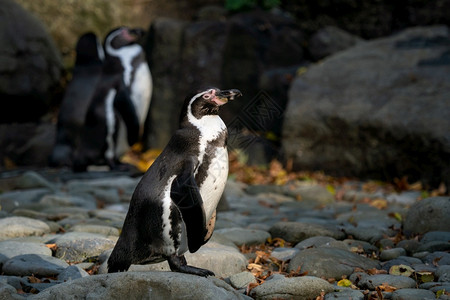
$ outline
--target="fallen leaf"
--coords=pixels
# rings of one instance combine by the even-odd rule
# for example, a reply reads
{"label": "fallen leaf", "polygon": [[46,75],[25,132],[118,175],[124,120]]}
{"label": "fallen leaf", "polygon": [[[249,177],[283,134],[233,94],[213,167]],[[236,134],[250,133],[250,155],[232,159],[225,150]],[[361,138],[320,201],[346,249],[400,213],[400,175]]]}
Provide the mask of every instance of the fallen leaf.
{"label": "fallen leaf", "polygon": [[346,279],[341,279],[343,280],[339,280],[337,283],[338,286],[345,287],[349,287],[353,284],[352,283],[350,280]]}
{"label": "fallen leaf", "polygon": [[45,244],[45,246],[53,251],[56,251],[57,249],[57,244]]}
{"label": "fallen leaf", "polygon": [[41,283],[42,281],[38,278],[33,275],[29,276],[28,277],[28,281],[31,283]]}
{"label": "fallen leaf", "polygon": [[414,271],[411,267],[406,265],[400,264],[401,265],[396,265],[392,266],[389,270],[389,274],[394,275],[396,275],[408,277],[412,275]]}
{"label": "fallen leaf", "polygon": [[374,207],[380,210],[386,209],[388,205],[387,200],[379,198],[375,199],[370,202],[370,206]]}
{"label": "fallen leaf", "polygon": [[377,291],[378,289],[382,291],[389,292],[393,292],[398,288],[389,285],[388,283],[382,283],[383,284],[376,287]]}
{"label": "fallen leaf", "polygon": [[367,270],[367,273],[371,275],[380,274],[387,274],[387,271],[385,270],[379,270],[375,268],[374,268]]}

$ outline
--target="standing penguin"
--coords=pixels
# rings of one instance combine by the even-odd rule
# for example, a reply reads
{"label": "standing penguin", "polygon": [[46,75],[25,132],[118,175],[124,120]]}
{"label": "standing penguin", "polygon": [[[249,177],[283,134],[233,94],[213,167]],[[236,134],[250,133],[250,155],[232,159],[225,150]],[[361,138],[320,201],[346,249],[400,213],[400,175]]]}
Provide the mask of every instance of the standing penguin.
{"label": "standing penguin", "polygon": [[94,33],[89,32],[81,36],[78,41],[76,47],[76,60],[72,78],[66,90],[58,115],[56,141],[48,163],[52,166],[66,166],[71,167],[73,159],[73,151],[79,145],[87,111],[95,92],[98,83],[101,77],[102,67],[104,56],[103,48],[97,37]]}
{"label": "standing penguin", "polygon": [[119,163],[119,158],[133,144],[139,140],[148,110],[151,98],[152,84],[150,73],[142,47],[136,42],[142,35],[142,30],[121,27],[111,31],[106,37],[104,42],[105,56],[101,79],[97,86],[97,90],[86,116],[84,133],[81,145],[77,150],[74,166],[74,171],[84,171],[90,164],[107,164],[112,168],[116,168]]}
{"label": "standing penguin", "polygon": [[134,192],[120,237],[108,261],[108,272],[126,271],[133,264],[146,264],[167,260],[172,271],[194,274],[202,276],[215,275],[211,271],[187,265],[184,255],[186,251],[195,252],[211,238],[215,224],[216,208],[224,189],[228,174],[228,156],[226,147],[227,129],[218,113],[221,106],[241,94],[239,90],[220,90],[216,88],[211,88],[186,98],[180,117],[180,128],[176,131],[163,151],[144,175]]}

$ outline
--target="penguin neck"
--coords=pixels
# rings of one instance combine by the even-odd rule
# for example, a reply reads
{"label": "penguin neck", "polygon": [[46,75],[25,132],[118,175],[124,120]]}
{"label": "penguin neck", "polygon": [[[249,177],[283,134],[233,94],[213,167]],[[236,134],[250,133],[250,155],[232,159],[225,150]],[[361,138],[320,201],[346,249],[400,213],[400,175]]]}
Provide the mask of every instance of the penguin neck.
{"label": "penguin neck", "polygon": [[226,132],[226,126],[222,119],[217,114],[207,115],[202,116],[198,118],[193,115],[189,106],[186,117],[182,123],[182,127],[193,127],[197,129],[200,133],[200,138],[206,141],[211,141],[215,140],[222,135],[225,130]]}
{"label": "penguin neck", "polygon": [[132,63],[134,59],[142,53],[142,47],[138,44],[134,44],[119,48],[115,50],[109,43],[106,47],[106,50],[109,56],[119,60],[120,61],[120,65],[123,71],[123,78],[126,86],[130,86],[132,74],[133,67]]}

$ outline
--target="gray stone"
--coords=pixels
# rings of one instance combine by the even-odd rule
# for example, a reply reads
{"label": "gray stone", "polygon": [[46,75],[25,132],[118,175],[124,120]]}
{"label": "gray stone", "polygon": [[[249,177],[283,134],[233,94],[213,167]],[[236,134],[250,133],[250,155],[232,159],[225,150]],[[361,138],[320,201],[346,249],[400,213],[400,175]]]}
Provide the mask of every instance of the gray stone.
{"label": "gray stone", "polygon": [[436,241],[450,242],[450,231],[431,231],[424,234],[420,241],[422,243],[426,243]]}
{"label": "gray stone", "polygon": [[416,281],[411,278],[405,276],[384,274],[378,274],[376,275],[371,275],[363,277],[357,284],[359,288],[374,290],[378,286],[384,283],[388,283],[389,285],[394,287],[398,289],[407,288],[412,288],[416,286]]}
{"label": "gray stone", "polygon": [[0,281],[0,299],[2,300],[21,299],[26,299],[24,296],[18,295],[16,289],[10,285],[6,283],[4,283]]}
{"label": "gray stone", "polygon": [[246,245],[264,244],[268,238],[272,237],[268,232],[259,230],[252,229],[234,228],[228,228],[226,229],[219,229],[215,231],[224,236],[228,239],[234,242],[237,246]]}
{"label": "gray stone", "polygon": [[7,240],[3,241],[0,241],[0,266],[6,261],[11,258],[18,255],[29,254],[40,254],[45,255],[52,256],[52,251],[47,247],[43,244],[28,242],[23,242],[11,240]]}
{"label": "gray stone", "polygon": [[9,238],[36,235],[42,235],[50,232],[49,226],[45,223],[41,221],[23,217],[9,217],[0,219],[0,240],[4,240]]}
{"label": "gray stone", "polygon": [[346,49],[354,45],[363,41],[360,37],[351,34],[339,28],[332,26],[327,26],[317,31],[311,38],[308,45],[309,51],[314,59],[317,60],[321,59],[325,57]]}
{"label": "gray stone", "polygon": [[300,252],[300,250],[296,248],[276,248],[272,251],[271,256],[277,259],[282,261],[286,261],[292,259],[296,254]]}
{"label": "gray stone", "polygon": [[[0,283],[8,284],[12,286],[17,290],[22,289],[23,285],[26,285],[28,282],[29,281],[25,278],[17,276],[14,276],[0,275]],[[0,294],[1,296],[1,291]]]}
{"label": "gray stone", "polygon": [[300,200],[300,201],[311,202],[318,204],[318,205],[323,204],[329,204],[334,202],[334,197],[326,188],[319,185],[299,185],[292,189],[286,189],[286,194]]}
{"label": "gray stone", "polygon": [[449,37],[449,28],[444,26],[410,28],[389,37],[377,39],[362,43],[329,57],[322,62],[309,67],[306,73],[299,74],[291,84],[283,127],[282,145],[286,159],[292,159],[294,170],[323,170],[331,174],[378,177],[391,179],[409,174],[408,179],[413,181],[421,178],[437,186],[444,179],[449,186],[450,154],[450,139],[448,134],[450,109],[447,99],[450,86],[448,79],[450,72],[446,54]]}
{"label": "gray stone", "polygon": [[386,261],[394,259],[400,256],[405,256],[406,254],[406,250],[402,248],[394,248],[390,249],[382,250],[379,256],[382,261]]}
{"label": "gray stone", "polygon": [[339,291],[326,294],[324,299],[327,300],[364,300],[364,295],[362,292],[355,290],[347,289],[346,289]]}
{"label": "gray stone", "polygon": [[6,261],[3,266],[2,271],[5,275],[25,276],[29,276],[33,274],[36,276],[45,276],[49,277],[57,275],[62,272],[65,268],[69,266],[66,262],[51,256],[38,254],[25,254],[16,256]]}
{"label": "gray stone", "polygon": [[426,263],[433,264],[437,264],[438,266],[445,265],[450,265],[450,253],[438,251],[436,251],[436,252],[428,254],[423,258],[423,262]]}
{"label": "gray stone", "polygon": [[16,191],[11,191],[0,194],[0,203],[2,210],[7,212],[11,212],[19,208],[25,208],[30,205],[37,202],[40,198],[46,194],[52,192],[46,188],[39,188],[37,189],[22,190]]}
{"label": "gray stone", "polygon": [[356,240],[352,239],[347,239],[343,241],[349,247],[352,252],[358,252],[362,250],[365,253],[370,254],[373,252],[379,251],[378,250],[378,248],[371,244],[365,241]]}
{"label": "gray stone", "polygon": [[247,299],[246,297],[238,293],[230,286],[223,281],[219,279],[212,277],[207,278],[185,274],[172,272],[125,272],[121,273],[108,274],[85,277],[51,287],[36,295],[31,296],[27,299],[33,300],[62,299],[96,299],[103,300],[112,299],[178,299],[182,298],[189,299]]}
{"label": "gray stone", "polygon": [[41,21],[14,1],[8,0],[2,0],[2,8],[6,13],[2,14],[0,44],[4,45],[0,62],[0,91],[2,102],[11,103],[0,112],[0,119],[4,122],[37,122],[41,116],[47,112],[50,105],[50,89],[58,85],[62,68],[62,64],[60,54],[47,30]]}
{"label": "gray stone", "polygon": [[415,250],[418,252],[425,252],[448,251],[450,250],[450,242],[438,241],[432,241],[427,243],[423,243]]}
{"label": "gray stone", "polygon": [[63,282],[71,280],[73,280],[84,277],[89,276],[89,274],[79,266],[77,265],[72,265],[68,267],[64,270],[65,271],[60,272],[57,277],[58,280]]}
{"label": "gray stone", "polygon": [[46,195],[40,199],[38,203],[49,206],[49,207],[54,206],[73,206],[82,207],[88,209],[96,209],[97,207],[95,199],[92,197],[89,198],[76,196],[65,194],[52,194],[50,195]]}
{"label": "gray stone", "polygon": [[78,224],[69,229],[71,230],[69,231],[78,232],[85,232],[98,234],[106,236],[119,236],[119,233],[120,234],[118,229],[114,227],[102,225],[84,224]]}
{"label": "gray stone", "polygon": [[415,234],[422,234],[431,231],[450,231],[450,218],[447,217],[450,215],[450,197],[431,197],[418,202],[410,207],[403,223],[405,233],[410,235]]}
{"label": "gray stone", "polygon": [[326,293],[334,291],[332,285],[320,278],[309,276],[304,276],[300,277],[295,277],[276,280],[269,280],[258,286],[253,289],[252,290],[250,295],[255,298],[263,300],[274,299],[315,299],[322,291]]}
{"label": "gray stone", "polygon": [[307,248],[315,247],[319,247],[323,245],[329,244],[329,243],[337,240],[333,238],[328,236],[314,236],[316,237],[311,237],[302,241],[294,246],[297,248],[301,250],[303,250]]}
{"label": "gray stone", "polygon": [[413,288],[403,288],[398,290],[397,290],[392,293],[392,300],[435,300],[436,298],[435,294],[432,292],[428,290],[419,289]]}
{"label": "gray stone", "polygon": [[450,282],[450,265],[443,265],[438,267],[435,274],[440,282]]}
{"label": "gray stone", "polygon": [[248,272],[243,272],[235,274],[234,274],[229,277],[230,282],[233,287],[237,289],[240,289],[245,288],[251,283],[255,283],[257,282],[255,277],[252,273]]}
{"label": "gray stone", "polygon": [[389,261],[388,261],[382,265],[383,270],[389,271],[390,268],[395,265],[404,265],[411,266],[415,264],[419,264],[423,262],[420,259],[412,257],[402,256],[400,256],[396,258]]}
{"label": "gray stone", "polygon": [[328,236],[332,237],[336,239],[344,239],[344,234],[340,231],[335,228],[316,224],[312,224],[295,222],[279,222],[271,227],[270,232],[273,238],[279,237],[287,241],[295,244],[300,242],[308,238],[316,236]]}
{"label": "gray stone", "polygon": [[55,256],[61,259],[78,262],[100,254],[106,250],[113,248],[115,244],[115,241],[98,234],[83,232],[68,232],[48,242],[55,243],[57,246]]}
{"label": "gray stone", "polygon": [[366,270],[380,267],[378,262],[359,255],[346,250],[325,247],[323,248],[312,248],[300,251],[290,262],[288,267],[288,271],[298,271],[303,272],[307,271],[309,275],[313,276],[329,278],[341,279],[343,275],[350,276],[356,267]]}
{"label": "gray stone", "polygon": [[49,182],[49,181],[39,174],[33,171],[27,171],[24,173],[16,179],[16,188],[21,189],[45,188],[47,188],[51,190],[56,190],[56,185]]}
{"label": "gray stone", "polygon": [[410,240],[404,240],[400,241],[397,243],[397,247],[404,248],[407,252],[409,254],[416,252],[417,248],[421,245],[420,244],[416,239],[412,239]]}

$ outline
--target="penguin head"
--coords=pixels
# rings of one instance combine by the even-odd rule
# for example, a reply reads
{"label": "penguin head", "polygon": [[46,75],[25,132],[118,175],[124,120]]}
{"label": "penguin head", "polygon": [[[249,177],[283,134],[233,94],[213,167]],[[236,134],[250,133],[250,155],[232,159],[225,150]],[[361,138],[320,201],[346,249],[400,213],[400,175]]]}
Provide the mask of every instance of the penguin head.
{"label": "penguin head", "polygon": [[91,32],[89,32],[82,35],[79,39],[76,46],[76,65],[84,65],[94,63],[101,63],[104,59],[104,53],[103,48],[96,35]]}
{"label": "penguin head", "polygon": [[126,46],[132,45],[137,43],[140,38],[144,35],[144,30],[137,28],[119,27],[110,31],[106,36],[104,43],[105,48],[107,53],[112,52]]}
{"label": "penguin head", "polygon": [[220,108],[230,100],[234,100],[234,98],[243,95],[238,89],[222,90],[213,87],[198,91],[188,96],[185,100],[180,118],[181,123],[186,120],[189,114],[198,119],[200,119],[204,116],[211,115],[218,115]]}

